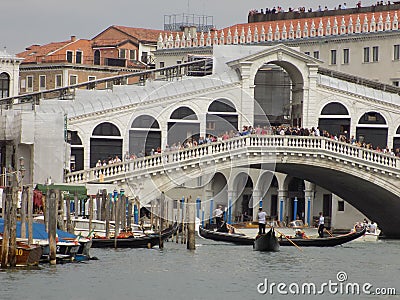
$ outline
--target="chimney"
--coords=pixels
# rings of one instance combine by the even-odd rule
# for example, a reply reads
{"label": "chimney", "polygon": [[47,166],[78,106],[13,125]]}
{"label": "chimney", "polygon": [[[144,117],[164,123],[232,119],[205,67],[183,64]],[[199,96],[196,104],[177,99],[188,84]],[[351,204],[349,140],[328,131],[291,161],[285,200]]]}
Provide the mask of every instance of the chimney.
{"label": "chimney", "polygon": [[76,40],[76,36],[75,35],[71,35],[71,42],[77,41]]}

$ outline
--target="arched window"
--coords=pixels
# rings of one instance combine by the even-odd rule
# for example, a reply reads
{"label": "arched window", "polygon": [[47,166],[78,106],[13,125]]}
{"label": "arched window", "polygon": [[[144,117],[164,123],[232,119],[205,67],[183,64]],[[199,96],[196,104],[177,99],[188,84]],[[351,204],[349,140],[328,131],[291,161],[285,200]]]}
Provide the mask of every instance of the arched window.
{"label": "arched window", "polygon": [[131,128],[144,128],[148,129],[153,128],[160,128],[158,123],[155,119],[154,117],[147,115],[143,115],[138,117],[133,121]]}
{"label": "arched window", "polygon": [[0,74],[0,98],[5,98],[10,96],[10,76],[6,73],[4,72]]}
{"label": "arched window", "polygon": [[345,106],[340,103],[336,102],[334,102],[327,104],[322,110],[321,115],[349,115],[349,114]]}
{"label": "arched window", "polygon": [[360,118],[359,123],[360,124],[373,124],[378,125],[387,124],[385,119],[384,118],[380,113],[376,112],[367,112]]}
{"label": "arched window", "polygon": [[120,131],[114,124],[106,122],[105,123],[99,124],[93,131],[92,135],[95,136],[120,136]]}
{"label": "arched window", "polygon": [[181,107],[177,109],[171,114],[170,119],[178,120],[182,119],[189,120],[197,120],[197,117],[193,110],[187,107]]}
{"label": "arched window", "polygon": [[234,104],[230,101],[226,99],[217,99],[211,103],[209,107],[208,112],[224,112],[222,113],[236,112],[236,110]]}
{"label": "arched window", "polygon": [[100,56],[100,52],[99,50],[95,50],[94,53],[94,65],[100,65],[101,63]]}

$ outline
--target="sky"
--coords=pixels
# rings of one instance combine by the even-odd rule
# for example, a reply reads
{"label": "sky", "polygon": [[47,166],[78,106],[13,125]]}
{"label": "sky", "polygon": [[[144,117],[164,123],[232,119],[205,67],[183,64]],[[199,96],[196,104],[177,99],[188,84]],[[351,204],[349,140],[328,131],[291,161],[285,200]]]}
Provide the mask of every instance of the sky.
{"label": "sky", "polygon": [[[156,29],[163,29],[165,15],[188,13],[192,14],[213,16],[213,24],[217,29],[241,23],[247,23],[248,11],[252,9],[270,8],[279,5],[286,10],[290,7],[297,7],[302,6],[316,10],[318,5],[327,6],[330,10],[346,1],[348,7],[355,7],[357,0],[338,1],[332,0],[283,0],[279,1],[267,0],[111,0],[71,0],[67,1],[55,0],[1,0],[0,15],[0,50],[6,49],[7,53],[14,54],[21,52],[27,47],[33,44],[44,44],[68,40],[73,34],[79,39],[90,39],[112,25],[118,25]],[[362,0],[362,5],[367,6],[377,2],[369,0]]]}

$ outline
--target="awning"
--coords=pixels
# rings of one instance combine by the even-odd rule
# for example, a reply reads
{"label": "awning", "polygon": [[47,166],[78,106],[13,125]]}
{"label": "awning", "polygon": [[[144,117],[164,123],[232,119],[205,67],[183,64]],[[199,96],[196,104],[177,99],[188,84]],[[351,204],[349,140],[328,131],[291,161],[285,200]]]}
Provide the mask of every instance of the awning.
{"label": "awning", "polygon": [[36,190],[40,190],[43,194],[46,194],[47,190],[51,190],[52,189],[56,190],[60,190],[64,196],[64,198],[69,197],[69,199],[74,199],[74,195],[77,194],[79,200],[80,199],[88,199],[86,186],[82,185],[61,185],[53,184],[47,185],[41,184],[37,184],[35,188]]}

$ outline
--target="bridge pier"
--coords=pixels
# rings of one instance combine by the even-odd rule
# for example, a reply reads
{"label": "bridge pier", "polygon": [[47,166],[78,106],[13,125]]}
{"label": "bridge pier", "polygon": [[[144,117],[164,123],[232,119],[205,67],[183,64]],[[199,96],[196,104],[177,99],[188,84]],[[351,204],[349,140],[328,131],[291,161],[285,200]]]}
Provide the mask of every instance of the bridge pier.
{"label": "bridge pier", "polygon": [[307,181],[305,181],[305,191],[304,189],[305,197],[305,214],[304,219],[305,217],[305,224],[306,222],[309,226],[313,226],[313,208],[315,189],[315,184]]}

